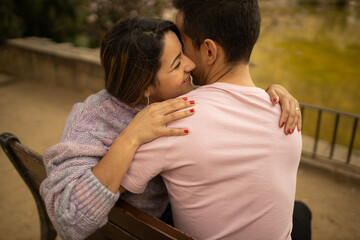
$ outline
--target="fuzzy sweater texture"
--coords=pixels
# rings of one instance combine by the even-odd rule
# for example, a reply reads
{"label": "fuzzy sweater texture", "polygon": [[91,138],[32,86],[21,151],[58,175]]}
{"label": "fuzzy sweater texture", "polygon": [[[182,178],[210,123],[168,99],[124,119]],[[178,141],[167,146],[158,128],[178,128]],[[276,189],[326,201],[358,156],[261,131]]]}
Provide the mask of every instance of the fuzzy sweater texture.
{"label": "fuzzy sweater texture", "polygon": [[84,239],[99,228],[106,224],[108,213],[120,197],[131,204],[156,217],[160,217],[169,202],[165,185],[161,177],[157,176],[149,182],[143,194],[133,194],[129,192],[122,194],[114,194],[102,184],[93,174],[91,170],[102,158],[106,153],[116,138],[132,120],[139,110],[131,108],[120,102],[105,90],[101,91],[88,97],[84,102],[75,104],[68,118],[59,143],[46,150],[44,154],[44,162],[47,172],[47,178],[41,183],[40,192],[43,198],[50,218],[59,235],[65,240],[70,239]]}

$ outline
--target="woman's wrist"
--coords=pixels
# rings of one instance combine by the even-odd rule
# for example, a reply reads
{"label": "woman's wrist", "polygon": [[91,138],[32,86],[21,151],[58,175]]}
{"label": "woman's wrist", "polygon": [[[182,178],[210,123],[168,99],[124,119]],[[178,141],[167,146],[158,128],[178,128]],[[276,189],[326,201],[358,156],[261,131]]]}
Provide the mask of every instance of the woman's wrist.
{"label": "woman's wrist", "polygon": [[140,140],[141,140],[139,136],[136,132],[131,130],[132,129],[125,128],[122,133],[118,136],[116,140],[118,140],[123,139],[126,143],[131,149],[135,149],[136,150],[142,144]]}
{"label": "woman's wrist", "polygon": [[115,140],[109,150],[105,155],[99,162],[92,170],[93,174],[98,178],[101,183],[111,191],[116,194],[120,187],[121,182],[127,171],[135,153],[139,146],[137,139],[135,134],[131,134],[131,132],[127,132],[123,131]]}

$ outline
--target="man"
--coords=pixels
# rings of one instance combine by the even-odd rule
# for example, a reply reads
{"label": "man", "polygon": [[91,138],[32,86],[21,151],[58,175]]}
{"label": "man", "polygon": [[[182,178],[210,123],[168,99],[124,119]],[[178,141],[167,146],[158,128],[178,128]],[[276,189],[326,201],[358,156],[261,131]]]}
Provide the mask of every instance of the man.
{"label": "man", "polygon": [[249,71],[249,61],[251,52],[260,32],[260,15],[257,0],[210,0],[204,1],[191,0],[187,1],[174,1],[174,5],[180,10],[175,21],[182,33],[185,54],[195,62],[197,67],[193,73],[195,83],[203,86],[185,96],[196,101],[195,115],[168,125],[173,127],[190,126],[190,134],[182,138],[162,137],[142,146],[138,151],[122,183],[123,187],[133,193],[141,193],[145,188],[148,181],[158,174],[162,175],[168,190],[173,211],[174,221],[176,227],[198,239],[291,239],[292,221],[296,181],[296,175],[301,153],[301,134],[296,130],[291,129],[292,135],[286,136],[277,125],[280,112],[279,106],[268,104],[268,95],[261,89],[255,87]]}

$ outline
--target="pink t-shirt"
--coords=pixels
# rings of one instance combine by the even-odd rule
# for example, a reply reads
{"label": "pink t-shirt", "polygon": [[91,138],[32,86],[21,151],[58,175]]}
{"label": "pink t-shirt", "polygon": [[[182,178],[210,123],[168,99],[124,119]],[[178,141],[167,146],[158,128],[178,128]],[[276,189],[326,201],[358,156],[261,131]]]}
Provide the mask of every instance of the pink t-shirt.
{"label": "pink t-shirt", "polygon": [[162,137],[140,147],[122,183],[125,188],[134,193],[140,193],[145,189],[147,182],[160,173],[167,187],[172,207],[175,226],[186,233],[198,239],[243,239],[276,240],[291,239],[292,217],[296,184],[296,176],[301,153],[301,135],[297,130],[291,135],[286,136],[278,126],[281,111],[279,105],[272,105],[265,91],[254,87],[245,87],[223,83],[217,83],[204,86],[186,95],[191,100],[196,100],[195,115],[168,125],[170,127],[189,127],[190,135],[180,137]]}

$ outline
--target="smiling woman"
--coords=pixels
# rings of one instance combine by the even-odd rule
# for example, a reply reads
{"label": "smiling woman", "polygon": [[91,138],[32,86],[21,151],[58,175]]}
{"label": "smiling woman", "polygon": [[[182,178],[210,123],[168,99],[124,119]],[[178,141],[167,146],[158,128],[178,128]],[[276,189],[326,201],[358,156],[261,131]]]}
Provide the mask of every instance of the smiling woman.
{"label": "smiling woman", "polygon": [[182,46],[179,38],[176,34],[172,32],[168,32],[165,36],[164,41],[164,48],[163,53],[161,59],[161,66],[157,74],[157,77],[154,85],[150,86],[147,91],[153,101],[162,101],[167,99],[176,97],[187,93],[192,90],[191,77],[190,72],[195,68],[195,64],[188,57],[182,53]]}
{"label": "smiling woman", "polygon": [[[179,98],[145,106],[150,96],[152,102],[179,96],[192,90],[189,75],[195,65],[180,52],[182,48],[177,28],[173,23],[157,19],[134,17],[117,23],[105,34],[101,47],[101,62],[105,72],[105,89],[88,97],[86,101],[75,105],[67,120],[60,142],[46,151],[44,157],[48,175],[42,184],[40,190],[45,202],[49,216],[60,236],[65,239],[82,239],[106,223],[108,213],[119,197],[120,184],[138,147],[142,144],[164,135],[185,135],[189,133],[187,129],[166,128],[166,123],[195,114],[193,110],[177,111],[194,106],[194,102]],[[122,199],[156,217],[160,217],[168,205],[168,197],[162,178],[159,176],[154,178],[148,186],[146,193],[139,195],[128,193],[121,194]]]}
{"label": "smiling woman", "polygon": [[[169,76],[169,68],[174,65],[174,61],[177,61],[175,66],[179,66],[179,61],[182,56],[177,57],[181,52],[182,46],[180,40],[180,33],[174,24],[170,22],[157,19],[145,18],[136,17],[138,18],[131,18],[114,25],[107,33],[101,45],[101,61],[105,71],[105,77],[106,89],[119,100],[133,107],[146,102],[143,94],[150,95],[151,102],[155,102],[152,96],[157,85],[164,85],[166,80],[175,77],[181,78],[185,75],[189,75],[190,71],[194,69],[194,64],[188,68],[185,62],[185,67],[181,67],[179,71],[173,71]],[[189,92],[191,88],[180,92],[176,89],[172,88],[167,90],[168,98],[160,97],[154,97],[160,101],[176,97]]]}

